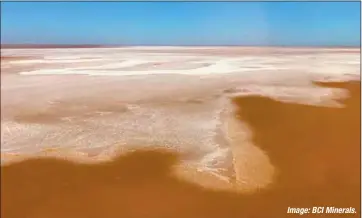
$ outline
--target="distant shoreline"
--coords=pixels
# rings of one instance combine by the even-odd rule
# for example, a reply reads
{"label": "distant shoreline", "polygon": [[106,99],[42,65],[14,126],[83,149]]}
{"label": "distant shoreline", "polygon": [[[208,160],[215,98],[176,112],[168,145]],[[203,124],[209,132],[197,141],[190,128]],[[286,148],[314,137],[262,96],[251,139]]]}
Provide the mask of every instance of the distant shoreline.
{"label": "distant shoreline", "polygon": [[263,48],[261,47],[270,48],[302,48],[309,49],[307,48],[336,49],[361,49],[361,46],[302,46],[298,46],[270,45],[109,45],[87,44],[1,44],[1,49],[38,49],[69,48],[117,48],[140,47],[206,47],[233,47],[256,48]]}
{"label": "distant shoreline", "polygon": [[31,48],[35,48],[33,49],[40,48],[38,49],[51,48],[96,48],[109,47],[111,46],[96,45],[82,44],[75,45],[67,44],[1,44],[1,49],[22,49],[27,48],[25,49]]}

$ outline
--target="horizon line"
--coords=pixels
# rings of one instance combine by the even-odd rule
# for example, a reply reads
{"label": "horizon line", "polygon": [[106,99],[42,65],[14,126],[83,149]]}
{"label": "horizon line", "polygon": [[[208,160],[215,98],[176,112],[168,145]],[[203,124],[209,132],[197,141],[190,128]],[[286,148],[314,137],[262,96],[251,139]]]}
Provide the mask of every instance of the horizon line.
{"label": "horizon line", "polygon": [[159,45],[161,44],[131,44],[127,45],[117,44],[88,44],[58,43],[0,43],[1,49],[19,48],[103,48],[126,47],[292,47],[327,48],[361,48],[361,44],[357,45],[307,45],[309,44],[303,45],[287,45],[277,44],[273,45],[273,44],[268,45],[262,44],[251,44],[247,45],[237,44],[232,45],[224,44],[195,45],[189,44],[182,45],[166,44]]}

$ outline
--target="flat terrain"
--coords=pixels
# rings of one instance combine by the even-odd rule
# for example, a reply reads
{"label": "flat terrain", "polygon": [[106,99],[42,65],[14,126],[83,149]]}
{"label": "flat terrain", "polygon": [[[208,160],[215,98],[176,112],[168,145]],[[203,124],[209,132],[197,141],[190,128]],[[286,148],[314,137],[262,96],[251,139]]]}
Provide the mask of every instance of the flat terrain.
{"label": "flat terrain", "polygon": [[[286,213],[288,207],[309,207],[316,206],[355,207],[358,213],[343,216],[359,217],[360,208],[360,82],[359,49],[273,48],[140,48],[25,49],[4,49],[1,67],[1,144],[2,163],[1,218],[31,217],[191,217],[288,217],[294,215]],[[41,156],[49,156],[38,159],[22,160]],[[321,218],[331,214],[320,214]]]}

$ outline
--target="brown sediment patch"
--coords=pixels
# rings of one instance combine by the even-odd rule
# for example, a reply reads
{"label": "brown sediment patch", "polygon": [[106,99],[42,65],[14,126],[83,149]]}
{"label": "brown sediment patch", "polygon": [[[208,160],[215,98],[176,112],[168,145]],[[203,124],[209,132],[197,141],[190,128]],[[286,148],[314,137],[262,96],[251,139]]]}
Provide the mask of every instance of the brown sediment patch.
{"label": "brown sediment patch", "polygon": [[[171,170],[172,165],[177,163],[177,157],[172,153],[153,151],[133,152],[126,156],[122,156],[110,162],[105,162],[95,165],[82,165],[57,159],[37,159],[2,167],[1,217],[46,217],[50,215],[54,217],[153,217],[177,217],[177,213],[184,215],[192,214],[207,215],[205,206],[214,201],[219,201],[218,192],[208,191],[189,183],[185,182],[172,175]],[[168,208],[163,201],[172,201],[174,206]],[[191,200],[198,200],[196,204]]]}
{"label": "brown sediment patch", "polygon": [[0,57],[1,63],[1,67],[3,68],[8,64],[14,61],[29,60],[35,60],[36,58],[36,57],[20,56],[2,56]]}
{"label": "brown sediment patch", "polygon": [[1,56],[1,61],[8,61],[21,60],[25,60],[34,59],[34,57],[22,56]]}
{"label": "brown sediment patch", "polygon": [[77,104],[76,101],[64,102],[50,102],[48,107],[40,111],[38,110],[34,111],[24,108],[17,112],[18,115],[14,116],[14,121],[22,123],[33,123],[50,124],[55,123],[64,122],[68,119],[79,121],[97,116],[101,116],[102,114],[113,113],[124,113],[129,111],[127,105],[121,102],[117,102],[117,101],[110,103],[109,102],[96,99],[92,101],[87,101],[83,99],[84,104],[80,99]]}
{"label": "brown sediment patch", "polygon": [[[43,70],[60,70],[70,68],[74,68],[71,70],[75,70],[75,71],[79,69],[83,70],[87,70],[87,67],[98,67],[106,64],[103,62],[105,61],[96,59],[91,62],[89,61],[76,62],[56,63],[51,63],[52,60],[45,60],[49,62],[41,63],[37,62],[39,61],[43,61],[43,58],[39,58],[34,57],[30,58],[18,59],[10,59],[6,61],[3,61],[1,67],[1,74],[18,74],[23,72],[27,72],[36,71],[40,69]],[[24,60],[37,61],[34,63],[23,63],[17,61],[22,61]],[[82,59],[86,60],[91,58],[82,58]]]}
{"label": "brown sediment patch", "polygon": [[1,56],[1,76],[3,76],[5,74],[16,74],[22,71],[30,70],[29,69],[29,67],[15,67],[13,66],[13,62],[17,61],[30,60],[34,60],[43,59],[38,57],[24,56]]}
{"label": "brown sediment patch", "polygon": [[270,190],[261,195],[273,199],[274,210],[282,210],[288,207],[312,207],[318,205],[341,207],[354,207],[360,212],[360,108],[360,82],[324,83],[316,83],[322,86],[336,88],[343,88],[349,91],[350,97],[339,101],[346,107],[340,108],[321,107],[279,102],[268,98],[254,96],[237,98],[233,101],[240,107],[238,116],[250,126],[252,133],[252,141],[268,155],[272,164],[277,168],[278,174],[270,188]]}
{"label": "brown sediment patch", "polygon": [[[181,178],[173,173],[173,166],[178,163],[178,158],[172,153],[161,151],[138,151],[117,157],[112,161],[100,163],[95,165],[81,164],[53,158],[34,159],[1,167],[1,218],[44,218],[48,217],[59,218],[108,217],[163,218],[215,218],[226,217],[230,218],[249,217],[263,218],[268,217],[299,217],[299,214],[287,214],[288,207],[309,207],[322,206],[356,208],[357,214],[343,214],[342,217],[360,217],[360,82],[352,83],[322,84],[331,87],[342,87],[350,90],[350,97],[344,100],[345,108],[331,108],[280,102],[264,97],[255,96],[235,98],[234,102],[240,109],[236,117],[247,123],[252,132],[252,141],[268,155],[271,163],[277,168],[278,173],[273,182],[267,189],[262,189],[255,193],[244,195],[225,191],[209,189],[196,185],[188,179],[197,180],[201,173],[193,171],[188,174],[189,178]],[[330,217],[334,214],[318,214],[318,217]],[[304,217],[313,217],[313,214],[305,214]],[[203,179],[208,180],[206,175]]]}

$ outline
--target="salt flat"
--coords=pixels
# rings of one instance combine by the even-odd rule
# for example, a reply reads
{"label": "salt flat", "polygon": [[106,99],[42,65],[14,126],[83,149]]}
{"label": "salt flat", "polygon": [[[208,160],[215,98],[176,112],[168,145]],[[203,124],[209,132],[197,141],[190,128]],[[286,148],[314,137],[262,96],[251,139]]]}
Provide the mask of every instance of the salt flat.
{"label": "salt flat", "polygon": [[184,155],[185,166],[191,166],[201,172],[207,172],[228,184],[235,179],[239,181],[241,189],[253,189],[266,186],[272,182],[275,169],[267,154],[251,141],[252,130],[235,118],[235,108],[230,99],[236,96],[256,95],[269,97],[278,101],[325,107],[344,107],[335,99],[348,98],[348,93],[345,89],[317,86],[311,81],[336,81],[359,80],[360,74],[360,60],[359,49],[304,48],[182,47],[129,47],[123,48],[34,49],[2,49],[1,78],[1,150],[3,163],[28,156],[48,155],[53,156],[66,156],[73,159],[87,161],[97,161],[107,159],[121,152],[147,147],[154,146],[175,150]]}

